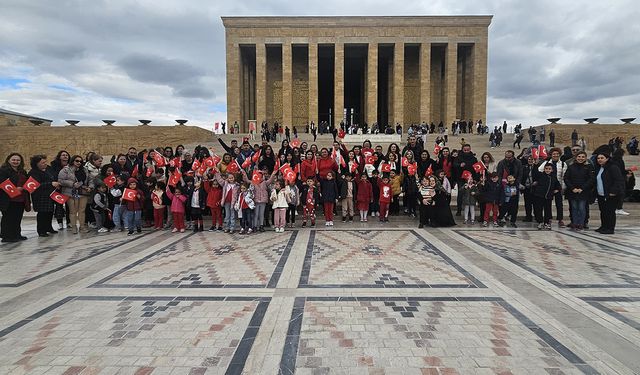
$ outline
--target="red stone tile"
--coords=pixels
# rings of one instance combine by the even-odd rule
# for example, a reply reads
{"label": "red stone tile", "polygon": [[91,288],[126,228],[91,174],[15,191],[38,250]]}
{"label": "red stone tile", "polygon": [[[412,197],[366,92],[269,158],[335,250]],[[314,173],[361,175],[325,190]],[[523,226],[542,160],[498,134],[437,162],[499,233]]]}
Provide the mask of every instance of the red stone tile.
{"label": "red stone tile", "polygon": [[330,335],[331,335],[331,338],[338,339],[343,339],[344,337],[344,332],[338,331],[332,331]]}
{"label": "red stone tile", "polygon": [[136,375],[148,375],[152,373],[155,369],[154,367],[141,367],[133,374]]}
{"label": "red stone tile", "polygon": [[423,375],[439,375],[439,372],[437,368],[422,368],[421,371]]}
{"label": "red stone tile", "polygon": [[72,366],[74,367],[70,367],[61,375],[77,375],[81,373],[85,368],[84,366]]}
{"label": "red stone tile", "polygon": [[339,345],[342,347],[353,347],[353,343],[352,339],[342,339],[339,341]]}
{"label": "red stone tile", "polygon": [[423,357],[424,360],[427,365],[436,367],[440,367],[443,365],[441,359],[437,357],[431,356],[426,356],[428,357]]}
{"label": "red stone tile", "polygon": [[224,329],[225,327],[225,325],[219,324],[214,324],[210,326],[209,330],[212,331],[220,331]]}
{"label": "red stone tile", "polygon": [[373,366],[373,358],[369,356],[362,356],[358,358],[358,366],[369,366],[369,367]]}
{"label": "red stone tile", "polygon": [[511,356],[510,352],[507,349],[503,348],[492,348],[494,352],[495,353],[499,356]]}

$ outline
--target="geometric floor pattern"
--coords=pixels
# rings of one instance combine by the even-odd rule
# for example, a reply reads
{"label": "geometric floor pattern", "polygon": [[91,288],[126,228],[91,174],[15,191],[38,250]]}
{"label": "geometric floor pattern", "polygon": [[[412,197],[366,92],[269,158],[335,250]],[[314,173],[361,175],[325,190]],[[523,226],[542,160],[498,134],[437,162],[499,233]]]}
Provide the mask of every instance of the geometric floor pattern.
{"label": "geometric floor pattern", "polygon": [[68,298],[57,307],[9,332],[4,332],[0,342],[0,363],[13,366],[28,373],[51,373],[76,374],[126,372],[128,368],[136,374],[163,374],[174,373],[197,374],[222,374],[226,372],[241,373],[242,367],[250,350],[269,300],[264,301],[247,299],[225,300],[154,298]]}
{"label": "geometric floor pattern", "polygon": [[7,244],[1,247],[2,251],[2,257],[0,257],[0,287],[18,287],[47,275],[78,263],[133,241],[139,241],[144,236],[136,236],[132,240],[122,236],[97,236],[93,234],[81,234],[74,237],[83,239],[78,241],[69,241],[67,237],[54,235],[46,239],[38,238],[16,244]]}
{"label": "geometric floor pattern", "polygon": [[201,232],[157,251],[139,261],[127,266],[97,283],[101,287],[144,287],[167,288],[266,287],[272,288],[276,285],[295,239],[296,231],[280,236],[244,236],[240,235],[216,236]]}
{"label": "geometric floor pattern", "polygon": [[367,230],[363,231],[312,231],[309,240],[302,274],[300,280],[300,287],[318,288],[322,287],[363,288],[465,288],[485,287],[482,283],[414,231],[402,231]]}
{"label": "geometric floor pattern", "polygon": [[327,372],[336,365],[350,373],[386,374],[391,373],[441,374],[466,374],[484,370],[497,375],[518,372],[536,374],[581,374],[595,371],[581,359],[499,298],[493,300],[459,299],[455,300],[420,298],[405,298],[369,299],[365,297],[348,299],[314,298],[301,298],[296,301],[289,331],[292,344],[284,354],[280,369],[282,373],[310,374]]}
{"label": "geometric floor pattern", "polygon": [[[244,235],[215,232],[183,233],[150,230],[130,238],[123,233],[73,235],[65,231],[47,238],[36,238],[34,217],[26,217],[22,225],[30,239],[16,244],[0,244],[0,374],[130,375],[187,374],[562,374],[640,374],[640,231],[637,226],[640,207],[624,204],[631,215],[620,219],[616,237],[598,236],[592,231],[578,233],[554,227],[552,231],[538,231],[524,222],[517,229],[468,227],[418,229],[414,220],[392,217],[389,223],[339,223],[326,229],[320,219],[318,227]],[[597,216],[590,225],[597,227]]]}
{"label": "geometric floor pattern", "polygon": [[577,237],[558,231],[516,230],[488,231],[478,230],[455,231],[455,232],[526,270],[561,288],[640,288],[640,252],[626,251],[591,241],[586,237]]}

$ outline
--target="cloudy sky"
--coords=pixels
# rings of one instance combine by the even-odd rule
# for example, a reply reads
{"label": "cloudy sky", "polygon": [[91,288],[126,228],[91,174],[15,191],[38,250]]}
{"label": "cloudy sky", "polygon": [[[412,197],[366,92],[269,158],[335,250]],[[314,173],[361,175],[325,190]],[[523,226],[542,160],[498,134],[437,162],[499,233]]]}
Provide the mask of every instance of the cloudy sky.
{"label": "cloudy sky", "polygon": [[133,124],[138,119],[151,119],[156,124],[168,124],[179,118],[188,118],[191,124],[207,126],[226,117],[224,32],[220,15],[443,15],[494,14],[489,40],[488,123],[515,122],[538,124],[551,116],[564,118],[562,122],[579,121],[586,117],[599,117],[601,122],[617,122],[620,117],[640,117],[640,3],[634,0],[580,1],[547,0],[533,1],[488,0],[482,1],[414,1],[334,0],[312,1],[257,1],[141,0],[137,1],[101,0],[0,0],[0,107],[52,119],[55,125],[72,118],[93,125],[104,119],[115,119],[121,124]]}

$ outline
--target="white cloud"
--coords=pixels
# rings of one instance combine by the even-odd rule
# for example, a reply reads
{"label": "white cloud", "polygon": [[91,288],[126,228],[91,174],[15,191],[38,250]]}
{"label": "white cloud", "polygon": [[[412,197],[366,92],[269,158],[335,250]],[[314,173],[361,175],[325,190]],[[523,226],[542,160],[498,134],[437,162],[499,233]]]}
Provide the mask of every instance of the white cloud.
{"label": "white cloud", "polygon": [[640,84],[635,51],[640,47],[639,5],[633,0],[616,0],[605,2],[491,0],[487,1],[374,1],[347,2],[334,0],[304,2],[279,0],[266,2],[257,0],[228,2],[161,0],[124,1],[52,1],[36,0],[17,2],[0,0],[0,79],[25,79],[29,82],[0,90],[0,106],[53,119],[57,124],[73,117],[90,124],[108,118],[131,124],[142,118],[168,124],[177,118],[189,118],[191,124],[207,124],[224,119],[225,87],[224,29],[220,20],[223,15],[402,15],[494,14],[490,31],[488,123],[515,122],[538,124],[551,115],[578,121],[585,117],[599,116],[602,121],[617,122],[621,116],[639,117],[637,88]]}

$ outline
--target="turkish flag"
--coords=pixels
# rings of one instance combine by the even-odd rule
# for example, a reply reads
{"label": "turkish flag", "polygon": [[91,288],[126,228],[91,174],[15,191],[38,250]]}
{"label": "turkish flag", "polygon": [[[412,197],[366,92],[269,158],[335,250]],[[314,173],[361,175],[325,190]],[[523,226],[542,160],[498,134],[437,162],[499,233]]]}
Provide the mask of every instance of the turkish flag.
{"label": "turkish flag", "polygon": [[53,191],[50,195],[50,198],[57,203],[62,205],[66,203],[66,202],[69,198],[69,196],[64,195],[57,191]]}
{"label": "turkish flag", "polygon": [[280,159],[278,158],[276,158],[274,169],[275,170],[279,170],[280,168]]}
{"label": "turkish flag", "polygon": [[539,158],[541,159],[545,159],[549,156],[548,155],[546,151],[545,146],[541,145],[538,146],[538,150]]}
{"label": "turkish flag", "polygon": [[284,174],[284,179],[287,181],[291,182],[296,180],[296,176],[295,172],[291,169],[288,169]]}
{"label": "turkish flag", "polygon": [[112,175],[106,177],[103,181],[108,188],[110,189],[114,187],[116,183],[116,176],[112,174]]}
{"label": "turkish flag", "polygon": [[406,157],[402,157],[401,159],[401,163],[402,167],[407,167],[409,164],[408,159]]}
{"label": "turkish flag", "polygon": [[153,173],[154,172],[154,168],[152,167],[148,167],[146,171],[146,177],[150,177]]}
{"label": "turkish flag", "polygon": [[168,184],[168,185],[172,186],[176,186],[179,181],[180,181],[181,175],[178,173],[174,173],[169,177]]}
{"label": "turkish flag", "polygon": [[466,170],[462,172],[461,177],[464,180],[470,180],[468,179],[472,178],[472,173],[470,171]]}
{"label": "turkish flag", "polygon": [[440,146],[436,144],[434,147],[434,151],[433,149],[434,155],[438,155],[441,150],[441,147]]}
{"label": "turkish flag", "polygon": [[351,167],[350,169],[351,173],[355,173],[358,169],[358,164],[354,162],[351,162]]}
{"label": "turkish flag", "polygon": [[179,168],[181,166],[181,162],[180,157],[177,157],[171,160],[170,160],[169,164],[172,168],[173,167]]}
{"label": "turkish flag", "polygon": [[233,159],[231,163],[227,166],[227,172],[232,173],[237,173],[240,171],[240,167],[238,164],[236,159]]}
{"label": "turkish flag", "polygon": [[251,166],[252,160],[251,158],[246,158],[244,162],[242,164],[242,168],[247,168]]}
{"label": "turkish flag", "polygon": [[299,139],[295,138],[290,142],[291,147],[296,148],[300,147],[301,143],[301,141]]}
{"label": "turkish flag", "polygon": [[473,168],[476,173],[480,173],[485,170],[485,167],[483,163],[481,162],[477,162],[473,164]]}
{"label": "turkish flag", "polygon": [[254,171],[251,179],[252,183],[256,185],[260,184],[263,180],[263,177],[261,172],[259,171]]}
{"label": "turkish flag", "polygon": [[124,200],[131,201],[135,201],[137,196],[137,191],[132,189],[126,188],[125,188],[123,192],[122,199]]}
{"label": "turkish flag", "polygon": [[340,129],[342,130],[339,130],[337,137],[341,139],[343,139],[344,138],[346,134],[344,130]]}
{"label": "turkish flag", "polygon": [[429,176],[433,174],[433,172],[432,165],[429,165],[429,166],[425,172],[425,176]]}
{"label": "turkish flag", "polygon": [[373,155],[374,151],[373,149],[369,148],[363,148],[361,151],[364,156],[367,157]]}
{"label": "turkish flag", "polygon": [[139,173],[139,170],[138,165],[137,163],[134,167],[134,168],[131,174],[131,177],[138,177]]}
{"label": "turkish flag", "polygon": [[407,166],[407,168],[408,174],[413,176],[414,175],[416,174],[417,166],[417,164],[416,163],[412,163]]}
{"label": "turkish flag", "polygon": [[383,163],[385,164],[382,164],[382,168],[381,168],[383,173],[387,173],[391,171],[391,164],[387,163]]}
{"label": "turkish flag", "polygon": [[253,154],[251,158],[252,162],[257,163],[259,160],[261,153],[261,149],[258,150],[258,151]]}
{"label": "turkish flag", "polygon": [[156,166],[161,167],[165,165],[165,159],[161,154],[157,152],[153,152],[153,153],[152,157],[156,165]]}
{"label": "turkish flag", "polygon": [[197,174],[201,176],[202,176],[206,173],[207,167],[203,165],[204,166],[202,166],[197,170]]}
{"label": "turkish flag", "polygon": [[161,199],[156,193],[152,193],[152,201],[154,204],[161,205]]}
{"label": "turkish flag", "polygon": [[540,157],[539,156],[538,148],[532,147],[531,150],[531,156],[532,156],[534,160],[536,160]]}
{"label": "turkish flag", "polygon": [[283,173],[291,169],[290,164],[291,163],[286,163],[282,165],[279,169],[282,173]]}
{"label": "turkish flag", "polygon": [[192,168],[190,168],[194,171],[198,170],[200,167],[200,163],[196,158],[192,164]]}
{"label": "turkish flag", "polygon": [[629,169],[632,171],[638,171],[638,166],[631,166]]}
{"label": "turkish flag", "polygon": [[23,188],[31,194],[33,194],[33,192],[39,188],[40,184],[40,183],[31,176],[30,176],[23,186]]}
{"label": "turkish flag", "polygon": [[365,164],[371,164],[371,165],[375,163],[375,159],[374,156],[370,155],[372,156],[367,156],[365,159]]}
{"label": "turkish flag", "polygon": [[5,181],[4,180],[0,186],[0,187],[10,198],[14,198],[20,195],[21,193],[22,192],[18,191],[16,186],[7,178]]}
{"label": "turkish flag", "polygon": [[217,166],[220,162],[222,159],[222,158],[215,154],[212,154],[214,155],[210,157],[213,163],[214,164],[210,166],[212,167]]}

